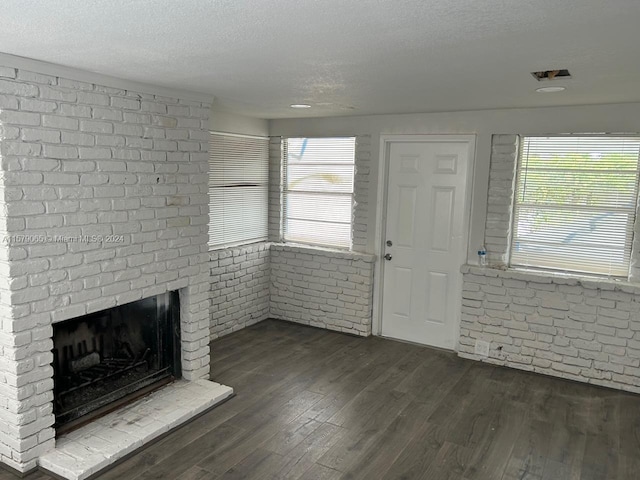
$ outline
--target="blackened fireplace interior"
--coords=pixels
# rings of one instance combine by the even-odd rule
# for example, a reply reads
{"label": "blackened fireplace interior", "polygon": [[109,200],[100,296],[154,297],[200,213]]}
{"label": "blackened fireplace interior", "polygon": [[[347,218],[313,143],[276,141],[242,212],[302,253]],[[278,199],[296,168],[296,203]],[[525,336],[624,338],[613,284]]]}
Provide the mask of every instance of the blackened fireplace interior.
{"label": "blackened fireplace interior", "polygon": [[56,433],[60,434],[108,412],[137,397],[180,377],[180,343],[179,300],[178,291],[163,294],[87,315],[54,325],[54,408]]}

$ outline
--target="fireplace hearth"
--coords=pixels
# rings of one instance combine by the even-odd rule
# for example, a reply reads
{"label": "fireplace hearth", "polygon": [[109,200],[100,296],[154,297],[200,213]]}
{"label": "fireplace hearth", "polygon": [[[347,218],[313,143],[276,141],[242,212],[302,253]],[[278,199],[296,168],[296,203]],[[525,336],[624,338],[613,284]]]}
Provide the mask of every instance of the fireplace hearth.
{"label": "fireplace hearth", "polygon": [[179,377],[181,372],[180,363],[179,297],[176,291],[159,295],[59,323],[54,325],[54,403],[55,425],[57,435],[77,427]]}

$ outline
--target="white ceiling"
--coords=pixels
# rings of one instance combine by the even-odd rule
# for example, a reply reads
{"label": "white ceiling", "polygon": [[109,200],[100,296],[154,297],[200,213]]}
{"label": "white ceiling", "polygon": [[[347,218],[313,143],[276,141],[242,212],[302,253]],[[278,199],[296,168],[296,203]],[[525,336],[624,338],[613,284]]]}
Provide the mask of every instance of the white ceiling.
{"label": "white ceiling", "polygon": [[[2,0],[0,7],[0,48],[3,52],[131,80],[216,95],[218,109],[265,118],[421,112],[640,101],[640,0],[171,0]],[[556,94],[533,93],[540,85],[528,72],[567,67],[575,78],[554,83],[565,85],[568,91]],[[302,111],[289,109],[290,103],[312,103],[314,108]]]}

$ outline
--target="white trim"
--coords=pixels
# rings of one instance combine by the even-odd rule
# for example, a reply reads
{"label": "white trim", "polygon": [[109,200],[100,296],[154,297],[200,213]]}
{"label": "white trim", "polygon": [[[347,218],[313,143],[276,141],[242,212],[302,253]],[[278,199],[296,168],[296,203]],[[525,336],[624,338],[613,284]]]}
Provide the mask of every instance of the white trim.
{"label": "white trim", "polygon": [[242,134],[210,130],[210,134],[220,135],[232,137],[246,138],[255,139],[265,140],[269,140],[271,138],[268,136],[262,136],[256,135]]}
{"label": "white trim", "polygon": [[[459,255],[460,267],[466,264],[469,244],[471,217],[471,203],[474,187],[475,157],[477,137],[475,134],[461,135],[397,134],[380,134],[380,151],[378,163],[378,178],[376,212],[376,221],[374,247],[374,254],[378,260],[375,264],[372,321],[372,331],[374,335],[380,336],[382,331],[382,301],[384,266],[382,258],[384,250],[384,233],[386,229],[386,211],[388,179],[388,152],[390,144],[396,142],[446,142],[465,143],[469,144],[469,161],[467,171],[467,182],[465,196],[464,216],[466,220],[466,226]],[[462,276],[460,272],[455,293],[458,299],[455,322],[456,336],[455,351],[458,345],[462,296]]]}
{"label": "white trim", "polygon": [[213,95],[204,93],[172,88],[124,79],[51,63],[33,59],[8,54],[0,52],[0,65],[58,77],[115,88],[188,100],[211,104],[216,99]]}

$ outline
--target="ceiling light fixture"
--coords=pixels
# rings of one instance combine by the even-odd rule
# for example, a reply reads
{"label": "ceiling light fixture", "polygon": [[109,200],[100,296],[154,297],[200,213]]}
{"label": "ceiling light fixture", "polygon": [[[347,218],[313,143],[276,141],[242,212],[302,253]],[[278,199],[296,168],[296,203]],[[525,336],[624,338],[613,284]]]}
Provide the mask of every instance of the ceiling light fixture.
{"label": "ceiling light fixture", "polygon": [[298,109],[302,109],[311,108],[311,105],[307,104],[291,104],[290,107],[293,108]]}
{"label": "ceiling light fixture", "polygon": [[536,89],[536,92],[541,93],[554,93],[561,92],[567,89],[563,86],[550,86],[548,87],[543,87]]}

